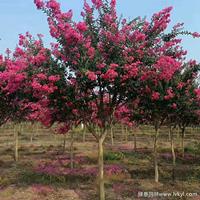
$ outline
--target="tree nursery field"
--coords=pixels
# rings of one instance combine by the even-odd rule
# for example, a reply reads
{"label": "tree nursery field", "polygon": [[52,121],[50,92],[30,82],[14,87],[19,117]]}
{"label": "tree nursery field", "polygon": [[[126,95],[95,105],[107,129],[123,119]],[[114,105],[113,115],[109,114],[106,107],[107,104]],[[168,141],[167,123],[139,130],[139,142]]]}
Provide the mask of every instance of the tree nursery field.
{"label": "tree nursery field", "polygon": [[[93,137],[86,131],[80,127],[76,128],[66,136],[54,134],[54,129],[46,129],[40,125],[22,124],[19,132],[18,141],[18,161],[14,160],[16,141],[12,124],[8,124],[1,128],[0,145],[0,200],[52,200],[56,199],[61,200],[94,200],[98,198],[96,184],[98,175],[96,165],[98,158],[96,143]],[[104,156],[105,162],[105,181],[106,199],[111,200],[124,200],[147,199],[147,197],[139,195],[150,195],[154,192],[154,199],[193,199],[198,200],[200,197],[198,193],[200,186],[200,128],[187,128],[184,138],[184,157],[182,154],[182,138],[178,129],[175,131],[174,140],[176,159],[176,164],[173,178],[173,160],[171,152],[171,144],[168,128],[164,126],[160,133],[160,138],[158,143],[160,180],[159,184],[154,182],[153,135],[153,127],[149,126],[143,126],[137,129],[131,129],[121,125],[116,125],[113,129],[113,142],[110,132],[106,139]],[[155,191],[162,195],[173,195],[170,197],[156,197]],[[186,194],[181,198],[182,191]],[[69,135],[73,134],[73,138]]]}
{"label": "tree nursery field", "polygon": [[82,0],[83,8],[78,21],[74,19],[72,10],[65,11],[59,0],[34,0],[35,11],[46,18],[50,39],[49,43],[43,41],[44,35],[38,33],[36,37],[29,32],[19,35],[19,40],[14,50],[7,49],[0,57],[0,200],[97,200],[178,199],[200,199],[200,67],[198,60],[188,59],[188,52],[184,48],[183,38],[194,40],[200,39],[200,33],[184,29],[183,23],[170,24],[173,7],[167,7],[153,14],[151,18],[143,17],[125,18],[117,11],[117,0]]}

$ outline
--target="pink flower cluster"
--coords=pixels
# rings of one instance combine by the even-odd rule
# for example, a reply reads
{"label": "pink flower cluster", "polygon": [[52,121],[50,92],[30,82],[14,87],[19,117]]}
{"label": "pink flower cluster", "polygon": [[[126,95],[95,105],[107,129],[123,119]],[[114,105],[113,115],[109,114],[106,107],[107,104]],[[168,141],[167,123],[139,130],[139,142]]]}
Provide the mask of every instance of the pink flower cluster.
{"label": "pink flower cluster", "polygon": [[158,31],[158,33],[159,33],[165,30],[170,21],[170,13],[172,9],[172,7],[169,7],[164,9],[158,13],[154,14],[153,19],[154,24],[152,30],[153,31]]}
{"label": "pink flower cluster", "polygon": [[44,5],[44,4],[43,0],[34,0],[34,2],[38,9],[41,9]]}
{"label": "pink flower cluster", "polygon": [[169,81],[173,77],[174,73],[180,69],[181,65],[181,63],[175,60],[175,59],[168,56],[161,56],[155,65],[154,64],[155,68],[159,71],[159,78],[160,80],[164,80]]}
{"label": "pink flower cluster", "polygon": [[155,90],[152,94],[152,97],[151,97],[153,101],[159,100],[160,96],[160,93],[159,92],[155,92]]}
{"label": "pink flower cluster", "polygon": [[94,81],[98,80],[97,79],[97,76],[94,72],[90,71],[89,70],[86,74],[89,80]]}
{"label": "pink flower cluster", "polygon": [[168,94],[164,96],[165,101],[166,100],[169,100],[173,98],[175,95],[172,89],[173,88],[168,88],[170,89],[167,89],[166,93]]}
{"label": "pink flower cluster", "polygon": [[108,69],[105,74],[102,75],[102,78],[108,81],[113,82],[114,81],[117,76],[118,78],[118,73],[113,69]]}

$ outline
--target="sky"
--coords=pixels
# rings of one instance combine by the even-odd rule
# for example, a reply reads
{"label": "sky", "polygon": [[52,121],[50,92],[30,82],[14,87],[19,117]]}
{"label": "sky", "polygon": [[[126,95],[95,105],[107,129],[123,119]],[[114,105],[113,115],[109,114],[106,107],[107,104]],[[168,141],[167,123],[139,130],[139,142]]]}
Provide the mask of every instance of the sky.
{"label": "sky", "polygon": [[[53,41],[49,34],[49,32],[46,17],[41,11],[37,10],[32,0],[0,0],[0,27],[1,25],[0,34],[0,54],[5,52],[6,48],[10,48],[12,50],[15,48],[18,42],[18,35],[22,33],[22,34],[28,31],[35,36],[38,32],[44,35],[45,44],[48,44]],[[144,17],[145,16],[149,19],[155,13],[168,6],[173,6],[172,16],[171,18],[172,20],[170,24],[171,28],[175,24],[179,22],[185,22],[185,29],[194,32],[200,32],[200,14],[199,10],[200,6],[200,0],[133,0],[117,0],[117,8],[118,14],[129,19],[134,18],[138,16]],[[200,39],[194,39],[191,37],[183,37],[183,46],[188,52],[188,59],[192,58],[200,61]],[[80,13],[82,9],[83,5],[83,0],[57,0],[61,3],[63,11],[67,10],[72,9],[74,14],[74,19],[78,21],[80,18]]]}

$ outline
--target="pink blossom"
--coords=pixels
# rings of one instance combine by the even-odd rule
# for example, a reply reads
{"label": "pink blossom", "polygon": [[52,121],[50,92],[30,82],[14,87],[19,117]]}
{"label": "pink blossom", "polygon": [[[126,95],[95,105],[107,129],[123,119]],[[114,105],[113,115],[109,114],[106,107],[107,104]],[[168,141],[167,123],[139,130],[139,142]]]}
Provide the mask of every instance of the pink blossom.
{"label": "pink blossom", "polygon": [[97,67],[98,69],[102,69],[105,68],[106,64],[104,63],[100,63],[102,64],[98,64]]}
{"label": "pink blossom", "polygon": [[114,80],[118,75],[118,74],[115,70],[111,69],[108,69],[106,73],[103,75],[102,76],[103,79],[107,80],[114,81]]}
{"label": "pink blossom", "polygon": [[89,80],[94,81],[98,80],[97,79],[97,77],[95,73],[91,71],[88,71],[86,74]]}
{"label": "pink blossom", "polygon": [[200,101],[200,88],[198,88],[194,90],[194,92],[198,100],[199,99]]}
{"label": "pink blossom", "polygon": [[88,50],[88,52],[87,52],[90,59],[93,59],[95,55],[95,49],[92,47],[91,46]]}
{"label": "pink blossom", "polygon": [[92,2],[96,7],[98,10],[103,4],[102,0],[92,0]]}
{"label": "pink blossom", "polygon": [[159,33],[165,30],[170,21],[170,13],[173,8],[171,7],[169,7],[164,9],[158,13],[154,14],[153,19],[154,25],[152,31],[157,31]]}
{"label": "pink blossom", "polygon": [[172,106],[173,109],[177,109],[177,104],[175,103],[173,103]]}
{"label": "pink blossom", "polygon": [[67,12],[66,13],[62,13],[62,17],[63,17],[67,20],[71,20],[73,15],[73,13],[71,9]]}
{"label": "pink blossom", "polygon": [[37,77],[42,80],[46,80],[47,78],[47,76],[43,73],[39,73],[41,74],[37,74]]}
{"label": "pink blossom", "polygon": [[185,83],[181,82],[179,82],[177,86],[177,89],[182,89],[184,87]]}
{"label": "pink blossom", "polygon": [[168,88],[170,89],[167,89],[166,93],[167,91],[167,95],[164,96],[165,101],[166,100],[169,100],[173,98],[175,96],[173,92],[172,88]]}
{"label": "pink blossom", "polygon": [[44,4],[43,0],[34,0],[34,2],[36,5],[37,9],[41,9],[44,5]]}
{"label": "pink blossom", "polygon": [[152,100],[158,100],[160,97],[160,93],[159,92],[155,92],[155,90],[152,94],[152,98],[151,96]]}
{"label": "pink blossom", "polygon": [[84,32],[88,29],[86,23],[84,22],[80,22],[77,24],[77,28],[80,32]]}
{"label": "pink blossom", "polygon": [[133,34],[133,37],[135,40],[140,42],[145,40],[146,39],[146,35],[145,34],[140,32],[141,31],[136,30]]}
{"label": "pink blossom", "polygon": [[86,1],[87,0],[84,0],[84,8],[87,14],[92,14],[92,9]]}
{"label": "pink blossom", "polygon": [[56,82],[60,80],[60,76],[58,75],[52,75],[48,77],[48,80],[52,82]]}
{"label": "pink blossom", "polygon": [[200,33],[195,32],[191,34],[193,35],[192,36],[195,38],[200,38]]}
{"label": "pink blossom", "polygon": [[133,63],[130,65],[125,65],[124,68],[127,72],[127,74],[129,78],[136,77],[138,73],[138,64],[140,63],[135,62],[137,63]]}
{"label": "pink blossom", "polygon": [[47,3],[47,7],[51,9],[56,13],[60,13],[60,4],[55,0],[49,0]]}
{"label": "pink blossom", "polygon": [[179,70],[181,66],[181,63],[172,58],[168,56],[161,56],[155,65],[154,64],[155,68],[159,71],[159,76],[160,80],[164,80],[169,81],[177,70]]}
{"label": "pink blossom", "polygon": [[115,8],[116,4],[116,0],[111,0],[111,3],[110,4],[112,8]]}
{"label": "pink blossom", "polygon": [[110,63],[110,68],[113,69],[117,68],[119,65],[114,63],[112,63],[111,65]]}

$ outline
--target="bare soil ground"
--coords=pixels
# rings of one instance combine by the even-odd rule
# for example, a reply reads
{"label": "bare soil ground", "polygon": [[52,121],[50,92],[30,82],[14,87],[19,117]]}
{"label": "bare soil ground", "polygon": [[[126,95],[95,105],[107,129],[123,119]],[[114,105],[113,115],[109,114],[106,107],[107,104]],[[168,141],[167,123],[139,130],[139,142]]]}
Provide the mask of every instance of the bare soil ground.
{"label": "bare soil ground", "polygon": [[[63,135],[55,135],[52,130],[42,128],[37,126],[23,125],[23,130],[20,135],[19,140],[19,162],[14,162],[14,145],[13,126],[7,125],[0,129],[0,200],[97,200],[97,177],[95,169],[97,161],[97,145],[93,137],[88,133],[86,133],[86,142],[83,142],[83,133],[79,128],[74,131],[75,138],[74,149],[74,170],[70,172],[69,157],[70,136],[68,135],[66,139],[66,149],[63,153]],[[175,136],[175,143],[177,160],[176,161],[177,165],[175,171],[175,181],[172,180],[172,160],[167,128],[163,128],[160,134],[159,145],[159,161],[160,183],[154,184],[153,149],[153,131],[152,127],[143,127],[139,130],[133,130],[137,132],[137,151],[134,150],[134,142],[133,131],[123,129],[118,124],[114,129],[114,146],[111,145],[109,133],[105,143],[105,163],[106,173],[105,178],[106,200],[137,200],[150,199],[155,200],[160,199],[168,200],[185,199],[200,200],[200,152],[199,129],[187,129],[185,144],[185,158],[182,158],[180,152],[180,137],[177,133]],[[62,171],[58,173],[53,173],[58,169]],[[163,194],[172,196],[161,197]],[[44,173],[44,165],[46,171]]]}

